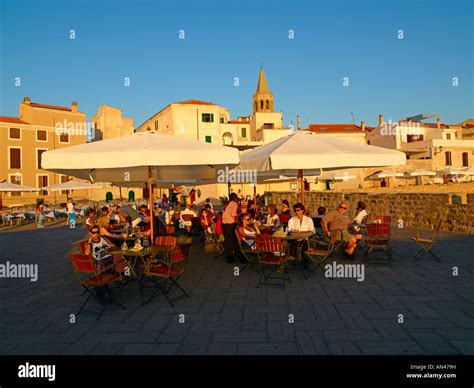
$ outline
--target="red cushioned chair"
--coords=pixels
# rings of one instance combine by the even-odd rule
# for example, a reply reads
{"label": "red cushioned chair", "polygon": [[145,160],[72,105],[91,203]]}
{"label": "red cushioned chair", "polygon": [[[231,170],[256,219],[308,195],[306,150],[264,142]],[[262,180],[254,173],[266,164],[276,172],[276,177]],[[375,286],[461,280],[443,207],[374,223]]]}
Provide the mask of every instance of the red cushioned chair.
{"label": "red cushioned chair", "polygon": [[81,313],[91,297],[93,297],[104,306],[98,314],[98,321],[101,317],[106,308],[110,304],[116,304],[125,310],[125,308],[116,298],[111,291],[108,299],[102,299],[98,297],[97,292],[98,288],[108,286],[109,284],[116,283],[121,281],[121,274],[112,272],[113,264],[99,269],[96,265],[94,258],[91,255],[75,254],[70,255],[74,270],[80,283],[84,289],[84,293],[88,293],[88,296],[76,315]]}
{"label": "red cushioned chair", "polygon": [[[175,246],[169,255],[164,255],[161,259],[157,261],[153,258],[148,259],[144,264],[144,269],[140,284],[140,289],[142,304],[148,304],[155,296],[163,295],[172,307],[174,307],[174,300],[178,299],[184,296],[191,297],[181,286],[178,281],[184,272],[184,263],[188,258],[191,245],[183,245]],[[173,299],[168,298],[170,293],[175,287],[181,291],[181,295]],[[145,302],[144,291],[146,288],[153,288],[154,291],[150,297]],[[150,283],[151,285],[147,287]]]}
{"label": "red cushioned chair", "polygon": [[364,257],[364,261],[368,262],[370,253],[375,250],[380,250],[384,251],[390,265],[392,260],[392,256],[390,246],[389,244],[391,235],[391,229],[390,224],[386,223],[373,223],[371,224],[367,224],[366,229],[367,235],[365,239],[366,246],[367,248]]}
{"label": "red cushioned chair", "polygon": [[[267,281],[273,279],[281,280],[282,289],[284,289],[286,280],[291,281],[287,273],[286,269],[288,261],[285,253],[282,247],[281,240],[275,237],[260,236],[255,239],[256,251],[258,255],[259,271],[260,274],[259,281],[257,288],[262,284],[273,285],[280,285],[277,283]],[[273,276],[278,273],[282,275]]]}

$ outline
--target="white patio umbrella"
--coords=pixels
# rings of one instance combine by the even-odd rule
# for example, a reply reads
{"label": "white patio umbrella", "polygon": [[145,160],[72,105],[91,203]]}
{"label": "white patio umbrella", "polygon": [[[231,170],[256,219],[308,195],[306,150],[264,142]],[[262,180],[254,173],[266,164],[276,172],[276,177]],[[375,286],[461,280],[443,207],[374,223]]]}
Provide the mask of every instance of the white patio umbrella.
{"label": "white patio umbrella", "polygon": [[0,200],[3,196],[3,192],[36,192],[40,191],[40,189],[30,186],[21,185],[12,183],[4,182],[6,183],[0,183]]}
{"label": "white patio umbrella", "polygon": [[0,192],[36,192],[40,191],[40,189],[30,186],[20,185],[12,183],[4,182],[6,183],[0,183]]}
{"label": "white patio umbrella", "polygon": [[446,168],[440,169],[436,171],[438,174],[443,175],[469,175],[467,174],[466,174],[466,170],[460,169],[462,168],[447,167]]}
{"label": "white patio umbrella", "polygon": [[407,174],[407,175],[412,176],[435,176],[436,174],[436,172],[422,169],[417,169],[413,171]]}
{"label": "white patio umbrella", "polygon": [[378,179],[394,177],[400,177],[404,176],[404,173],[386,170],[379,172],[372,175],[370,179]]}
{"label": "white patio umbrella", "polygon": [[96,183],[92,184],[87,182],[81,182],[70,180],[69,181],[62,183],[46,186],[42,188],[42,190],[53,191],[61,191],[66,190],[73,191],[71,190],[93,189],[100,189],[105,188],[108,184],[100,183]]}
{"label": "white patio umbrella", "polygon": [[317,177],[319,178],[317,179],[324,180],[339,180],[346,181],[348,180],[358,178],[354,175],[352,175],[348,172],[342,172],[336,173],[326,172]]}
{"label": "white patio umbrella", "polygon": [[474,167],[468,167],[464,169],[463,168],[464,174],[465,175],[470,176],[474,175]]}
{"label": "white patio umbrella", "polygon": [[[43,153],[42,158],[42,166],[47,170],[84,179],[88,179],[94,182],[148,182],[149,193],[151,206],[149,210],[153,211],[153,182],[194,179],[211,179],[216,177],[216,168],[233,167],[239,163],[238,149],[193,140],[175,136],[164,135],[149,131],[121,137],[63,148]],[[153,223],[151,223],[151,235],[153,235]]]}
{"label": "white patio umbrella", "polygon": [[244,152],[241,156],[241,162],[238,169],[253,170],[259,172],[273,172],[277,175],[298,172],[301,186],[301,199],[304,204],[304,185],[303,174],[318,175],[321,169],[340,169],[354,167],[368,167],[406,165],[406,155],[402,152],[368,145],[305,131],[299,131],[295,133],[255,149]]}

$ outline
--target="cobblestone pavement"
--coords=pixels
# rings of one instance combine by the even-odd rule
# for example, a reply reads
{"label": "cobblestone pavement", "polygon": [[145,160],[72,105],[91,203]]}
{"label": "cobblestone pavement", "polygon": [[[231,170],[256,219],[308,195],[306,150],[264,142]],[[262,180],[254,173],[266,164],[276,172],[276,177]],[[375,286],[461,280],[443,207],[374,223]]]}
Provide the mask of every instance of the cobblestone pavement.
{"label": "cobblestone pavement", "polygon": [[[440,264],[427,255],[416,264],[413,260],[417,245],[408,238],[414,234],[414,229],[394,230],[392,245],[394,260],[393,265],[373,264],[365,267],[365,280],[360,282],[353,278],[337,279],[326,278],[321,270],[305,281],[297,268],[290,269],[291,282],[285,290],[270,286],[256,288],[258,277],[253,270],[242,271],[239,277],[234,275],[234,265],[225,263],[223,259],[204,254],[200,244],[195,243],[181,284],[192,295],[192,299],[179,299],[173,309],[162,296],[145,305],[141,306],[137,283],[130,283],[118,297],[128,309],[122,310],[116,306],[108,307],[99,323],[93,314],[83,313],[76,317],[76,323],[70,323],[70,314],[76,313],[84,298],[67,254],[78,249],[78,242],[86,236],[83,228],[73,230],[59,227],[43,230],[13,231],[0,234],[0,263],[39,264],[39,280],[33,283],[28,279],[0,279],[0,354],[218,354],[353,355],[376,354],[470,354],[474,354],[474,263],[473,258],[474,236],[442,232],[438,245],[433,250],[443,259]],[[333,258],[342,263],[347,263],[338,255]],[[90,302],[89,309],[98,308],[95,302]],[[458,275],[453,277],[453,267],[458,267]]]}

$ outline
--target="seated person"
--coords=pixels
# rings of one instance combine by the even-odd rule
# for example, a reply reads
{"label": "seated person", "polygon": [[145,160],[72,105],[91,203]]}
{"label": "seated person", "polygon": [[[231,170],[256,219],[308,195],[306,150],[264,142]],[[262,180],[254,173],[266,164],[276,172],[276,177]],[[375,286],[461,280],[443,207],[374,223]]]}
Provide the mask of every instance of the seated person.
{"label": "seated person", "polygon": [[309,231],[314,233],[314,224],[312,219],[304,214],[305,208],[302,203],[297,203],[293,206],[294,212],[295,210],[296,215],[289,220],[288,225],[288,230],[294,232],[309,232]]}
{"label": "seated person", "polygon": [[110,224],[117,224],[123,222],[125,222],[125,218],[120,212],[121,207],[119,206],[117,206],[112,212],[110,218]]}
{"label": "seated person", "polygon": [[90,229],[88,243],[84,249],[84,255],[92,255],[96,261],[96,265],[99,271],[112,264],[115,271],[118,272],[124,272],[127,265],[127,263],[122,255],[118,254],[113,255],[106,253],[109,251],[118,248],[101,236],[99,225],[93,225]]}
{"label": "seated person", "polygon": [[270,228],[269,232],[272,233],[278,230],[280,226],[280,219],[277,213],[277,209],[275,205],[272,204],[267,207],[267,210],[268,214],[266,220],[266,224],[269,225],[273,225],[268,228]]}
{"label": "seated person", "polygon": [[189,217],[184,217],[186,218],[190,218],[189,216],[191,216],[196,219],[197,215],[194,210],[192,210],[191,206],[188,202],[185,207],[185,210],[182,211],[181,214],[180,218],[184,224],[187,233],[191,231],[192,223],[192,221],[190,220],[185,220],[183,219],[183,215],[187,215]]}
{"label": "seated person", "polygon": [[95,220],[95,210],[93,209],[88,209],[87,214],[87,218],[85,224],[85,225],[88,230],[96,223]]}
{"label": "seated person", "polygon": [[291,217],[290,205],[289,204],[288,199],[287,201],[286,199],[282,201],[281,212],[279,215],[280,220],[282,224],[287,224],[289,221]]}
{"label": "seated person", "polygon": [[352,255],[359,244],[363,236],[361,229],[360,224],[365,224],[368,219],[368,214],[366,210],[366,204],[360,200],[357,205],[357,214],[353,221],[351,226],[350,231],[354,236],[356,240],[354,243],[354,241],[347,247],[347,251]]}
{"label": "seated person", "polygon": [[200,215],[199,218],[202,227],[206,232],[210,234],[212,233],[213,215],[211,212],[211,207],[207,204],[205,205],[204,205]]}
{"label": "seated person", "polygon": [[[145,215],[145,221],[140,222],[138,225],[141,228],[138,232],[139,235],[146,237],[151,241],[151,214],[149,210],[146,210]],[[161,221],[159,217],[155,216],[153,219],[153,241],[159,236],[166,236],[167,234],[166,227]]]}
{"label": "seated person", "polygon": [[254,201],[249,201],[247,204],[247,214],[248,212],[253,220],[257,220],[257,211],[256,206]]}
{"label": "seated person", "polygon": [[323,217],[322,224],[324,230],[328,238],[338,237],[340,236],[334,236],[335,233],[341,233],[340,237],[345,244],[344,254],[350,259],[353,260],[354,256],[350,249],[352,245],[356,243],[356,239],[353,235],[349,233],[348,228],[351,222],[345,213],[347,208],[347,202],[341,202],[337,210],[330,211]]}
{"label": "seated person", "polygon": [[250,225],[252,220],[249,213],[241,213],[239,217],[239,226],[237,230],[236,234],[240,242],[246,244],[248,248],[255,249],[255,238],[260,235],[260,231],[256,228]]}
{"label": "seated person", "polygon": [[[296,215],[289,220],[288,225],[288,231],[295,232],[310,232],[315,233],[313,221],[310,217],[304,214],[306,209],[302,203],[296,203],[293,207]],[[296,257],[297,247],[297,241],[293,240],[289,240],[290,254],[291,257]],[[308,250],[308,243],[306,239],[302,247],[302,251]]]}
{"label": "seated person", "polygon": [[110,209],[110,210],[106,207],[102,207],[97,223],[98,226],[102,228],[108,229],[110,222],[110,215],[112,214],[113,210],[114,209]]}

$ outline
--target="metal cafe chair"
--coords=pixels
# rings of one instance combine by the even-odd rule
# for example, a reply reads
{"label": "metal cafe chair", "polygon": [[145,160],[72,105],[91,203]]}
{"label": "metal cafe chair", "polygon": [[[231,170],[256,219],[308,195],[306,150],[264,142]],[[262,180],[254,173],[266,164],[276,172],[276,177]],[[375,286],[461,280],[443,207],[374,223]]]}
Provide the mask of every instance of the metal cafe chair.
{"label": "metal cafe chair", "polygon": [[114,273],[108,272],[113,268],[113,264],[99,269],[96,265],[94,258],[91,255],[75,254],[70,255],[74,270],[78,279],[84,290],[83,294],[87,292],[88,296],[76,315],[79,315],[92,297],[104,306],[98,314],[97,320],[99,321],[107,306],[111,304],[116,304],[125,310],[125,308],[116,298],[116,297],[111,290],[108,298],[99,298],[99,290],[104,291],[108,285],[112,283],[116,283],[120,282],[122,278],[120,273]]}
{"label": "metal cafe chair", "polygon": [[337,250],[338,244],[338,233],[334,233],[331,237],[327,243],[325,243],[316,238],[308,239],[309,249],[304,252],[304,253],[308,260],[308,264],[304,268],[304,278],[307,279],[319,268],[322,268],[325,261]]}
{"label": "metal cafe chair", "polygon": [[[286,269],[287,257],[282,247],[281,240],[275,237],[260,236],[256,238],[256,251],[258,255],[258,261],[260,272],[259,283],[258,281],[257,289],[261,284],[272,285],[278,285],[280,284],[268,281],[272,279],[281,280],[282,289],[285,289],[285,282],[287,281],[291,282]],[[273,274],[280,273],[280,276]]]}
{"label": "metal cafe chair", "polygon": [[[157,262],[152,258],[148,260],[144,263],[144,269],[140,284],[140,291],[142,304],[146,304],[159,295],[163,295],[171,306],[174,307],[174,301],[182,297],[192,298],[181,286],[178,282],[179,278],[184,274],[184,265],[188,258],[191,245],[186,245],[179,245],[174,247],[170,255],[166,255]],[[172,299],[169,298],[169,294],[175,287],[181,291],[181,295]],[[144,293],[145,288],[153,288],[154,291],[150,297],[145,302]],[[151,283],[151,286],[146,286]]]}
{"label": "metal cafe chair", "polygon": [[367,234],[365,239],[366,247],[366,251],[364,257],[364,261],[368,263],[370,253],[376,250],[382,250],[385,254],[387,258],[388,263],[390,264],[392,260],[392,255],[389,243],[390,242],[391,232],[390,224],[386,223],[370,223],[372,224],[367,224],[366,228]]}
{"label": "metal cafe chair", "polygon": [[434,258],[439,262],[441,262],[440,258],[431,250],[436,244],[438,242],[441,223],[441,221],[439,221],[431,237],[428,238],[424,237],[420,237],[419,228],[416,229],[416,235],[410,239],[414,241],[419,245],[420,249],[414,257],[415,261],[420,260],[422,256],[426,253],[430,254]]}

